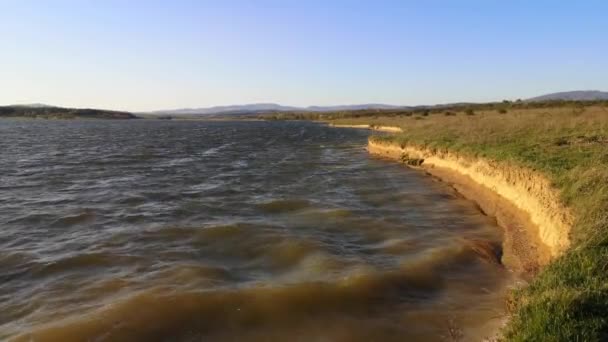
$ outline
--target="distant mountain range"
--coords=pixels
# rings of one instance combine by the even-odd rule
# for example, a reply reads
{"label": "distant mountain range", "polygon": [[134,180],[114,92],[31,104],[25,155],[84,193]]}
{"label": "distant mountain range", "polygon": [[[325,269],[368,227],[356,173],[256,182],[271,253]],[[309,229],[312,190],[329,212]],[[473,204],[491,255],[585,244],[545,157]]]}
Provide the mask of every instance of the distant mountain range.
{"label": "distant mountain range", "polygon": [[[137,113],[142,114],[164,116],[196,116],[200,115],[217,116],[264,113],[275,112],[313,112],[346,111],[377,109],[381,110],[392,109],[413,110],[423,108],[438,108],[471,104],[473,103],[459,103],[443,104],[428,106],[399,106],[375,103],[354,105],[318,106],[299,107],[291,106],[285,106],[273,103],[260,103],[240,105],[219,106],[198,108],[189,108],[153,111]],[[604,92],[595,90],[588,90],[584,91],[573,91],[552,93],[523,100],[527,102],[558,101],[556,100],[573,101],[581,101],[608,100],[608,92]],[[36,103],[31,104],[22,104],[9,106],[15,108],[43,110],[46,112],[57,111],[62,108],[44,104]]]}
{"label": "distant mountain range", "polygon": [[554,101],[558,100],[573,101],[583,101],[604,100],[608,100],[608,92],[604,92],[595,90],[590,90],[586,91],[578,91],[560,92],[548,94],[528,99],[525,101],[531,102]]}
{"label": "distant mountain range", "polygon": [[[375,109],[409,109],[439,107],[446,107],[456,105],[456,103],[431,106],[399,106],[375,103],[371,104],[347,105],[325,106],[313,106],[303,107],[285,106],[273,103],[258,103],[254,104],[221,106],[198,108],[189,108],[168,110],[164,110],[142,113],[140,114],[167,115],[185,115],[189,116],[206,115],[254,114],[264,112],[312,112],[345,111]],[[589,91],[574,91],[553,93],[531,98],[524,101],[533,102],[562,100],[573,101],[608,100],[608,92],[591,90]],[[467,103],[460,103],[464,105]]]}
{"label": "distant mountain range", "polygon": [[238,114],[248,114],[260,112],[291,112],[295,111],[314,112],[334,111],[345,110],[376,109],[408,108],[404,107],[382,104],[339,105],[335,106],[315,106],[303,107],[285,106],[273,103],[257,103],[255,104],[236,105],[224,106],[219,106],[200,108],[188,108],[147,112],[144,114],[173,115],[195,115]]}

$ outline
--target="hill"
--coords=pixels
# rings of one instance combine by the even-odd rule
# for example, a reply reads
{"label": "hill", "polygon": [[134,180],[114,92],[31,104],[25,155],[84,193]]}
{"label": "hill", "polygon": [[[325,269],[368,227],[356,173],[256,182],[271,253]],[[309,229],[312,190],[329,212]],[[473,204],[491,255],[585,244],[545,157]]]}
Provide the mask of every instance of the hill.
{"label": "hill", "polygon": [[531,98],[525,101],[531,102],[554,101],[587,101],[608,100],[608,92],[604,92],[595,90],[591,90],[587,91],[577,91],[561,92],[553,93]]}
{"label": "hill", "polygon": [[55,107],[43,105],[37,105],[33,106],[27,105],[14,105],[12,106],[0,106],[0,118],[5,117],[38,118],[36,119],[110,119],[136,119],[136,116],[128,112],[115,111],[95,109],[87,109],[69,108]]}

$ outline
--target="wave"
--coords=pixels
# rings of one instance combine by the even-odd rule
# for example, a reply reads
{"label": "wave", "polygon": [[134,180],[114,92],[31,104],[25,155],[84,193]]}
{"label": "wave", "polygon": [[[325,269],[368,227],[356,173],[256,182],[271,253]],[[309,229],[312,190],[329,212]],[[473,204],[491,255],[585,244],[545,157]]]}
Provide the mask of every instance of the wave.
{"label": "wave", "polygon": [[77,214],[71,215],[67,215],[60,218],[52,222],[51,226],[55,227],[59,227],[70,226],[88,222],[94,220],[96,215],[94,211],[90,209],[84,209]]}
{"label": "wave", "polygon": [[123,265],[132,263],[142,259],[140,257],[123,255],[118,255],[114,253],[94,252],[92,253],[87,253],[71,255],[48,262],[38,262],[37,265],[32,268],[32,274],[39,276],[45,276],[55,274],[61,274],[72,271],[81,270],[90,271],[97,268],[108,267],[116,265]]}
{"label": "wave", "polygon": [[311,203],[307,200],[295,199],[283,199],[281,200],[274,200],[269,202],[258,204],[258,208],[266,212],[271,213],[282,213],[295,211],[310,207]]}
{"label": "wave", "polygon": [[200,153],[201,156],[211,156],[215,155],[224,149],[225,149],[235,144],[231,142],[232,143],[227,143],[219,146],[210,148]]}
{"label": "wave", "polygon": [[[154,288],[114,302],[86,315],[68,318],[61,322],[49,326],[33,327],[32,331],[16,337],[13,341],[75,341],[90,340],[123,341],[188,341],[194,339],[231,340],[237,339],[241,340],[265,336],[286,339],[296,336],[301,340],[338,337],[349,330],[353,330],[349,337],[355,341],[360,334],[371,334],[374,327],[366,321],[370,312],[399,307],[403,309],[404,301],[398,300],[409,293],[423,291],[430,295],[441,288],[441,284],[432,280],[420,281],[416,275],[404,273],[391,272],[354,275],[337,283],[310,282],[292,285],[268,287],[263,285],[251,288],[208,291],[193,291],[176,293],[165,288]],[[409,296],[409,302],[415,301],[420,296]],[[328,328],[319,330],[319,325]]]}

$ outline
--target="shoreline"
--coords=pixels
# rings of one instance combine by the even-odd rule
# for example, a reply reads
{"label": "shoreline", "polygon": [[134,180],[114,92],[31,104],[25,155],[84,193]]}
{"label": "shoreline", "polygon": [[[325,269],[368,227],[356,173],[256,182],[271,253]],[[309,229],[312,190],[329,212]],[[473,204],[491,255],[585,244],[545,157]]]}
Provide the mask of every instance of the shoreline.
{"label": "shoreline", "polygon": [[497,223],[504,231],[503,250],[503,263],[510,269],[521,274],[526,278],[531,278],[544,266],[567,250],[570,245],[569,235],[573,220],[569,211],[560,204],[557,192],[551,188],[551,184],[541,175],[534,171],[491,162],[480,158],[466,158],[453,153],[433,151],[411,145],[403,147],[393,143],[379,142],[370,136],[367,147],[369,154],[398,161],[414,168],[419,169],[449,184],[466,198],[475,202],[484,214],[495,218]]}
{"label": "shoreline", "polygon": [[[477,203],[481,211],[494,218],[503,231],[504,266],[531,270],[518,278],[526,281],[514,288],[506,298],[509,313],[505,325],[497,334],[499,339],[520,341],[549,339],[559,341],[584,340],[604,340],[608,331],[607,301],[608,218],[605,214],[608,201],[608,161],[605,157],[608,132],[605,109],[596,107],[574,114],[569,108],[557,107],[542,111],[538,108],[509,110],[506,114],[492,110],[466,115],[462,113],[410,118],[373,117],[374,124],[396,125],[407,128],[400,134],[379,134],[368,137],[368,150],[371,154],[404,164],[450,185],[464,197]],[[525,221],[511,223],[503,217],[518,217],[517,211]],[[371,118],[362,118],[345,123],[370,123]],[[492,193],[499,199],[489,200],[484,194]],[[516,257],[514,262],[507,257],[509,253]],[[529,260],[537,262],[526,263],[526,254]],[[521,251],[536,251],[530,254]]]}

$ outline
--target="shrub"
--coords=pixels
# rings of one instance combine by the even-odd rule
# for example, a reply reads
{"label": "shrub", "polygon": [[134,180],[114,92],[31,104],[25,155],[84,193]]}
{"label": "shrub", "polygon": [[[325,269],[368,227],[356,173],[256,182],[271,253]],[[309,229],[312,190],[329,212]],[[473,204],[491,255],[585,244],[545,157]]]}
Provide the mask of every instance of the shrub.
{"label": "shrub", "polygon": [[465,110],[465,114],[468,115],[475,115],[475,113],[473,109],[471,108],[469,108]]}
{"label": "shrub", "polygon": [[500,108],[498,111],[499,114],[506,114],[507,112],[508,111],[504,108]]}

